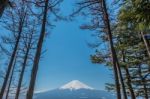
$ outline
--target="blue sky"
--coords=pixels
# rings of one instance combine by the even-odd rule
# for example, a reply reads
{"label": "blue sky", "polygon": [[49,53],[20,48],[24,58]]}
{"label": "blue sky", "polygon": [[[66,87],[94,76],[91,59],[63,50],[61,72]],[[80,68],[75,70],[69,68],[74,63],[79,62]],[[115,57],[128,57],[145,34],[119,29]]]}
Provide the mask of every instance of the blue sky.
{"label": "blue sky", "polygon": [[[55,23],[56,27],[52,30],[51,29],[50,34],[46,39],[43,49],[48,51],[43,55],[43,57],[41,60],[37,78],[36,87],[35,91],[41,91],[53,89],[57,88],[68,82],[72,80],[79,80],[97,89],[104,90],[105,88],[105,83],[113,81],[111,77],[113,77],[111,75],[112,71],[108,70],[108,68],[102,65],[98,64],[92,64],[90,60],[90,56],[94,51],[94,49],[89,48],[87,44],[87,42],[93,41],[93,39],[91,36],[91,31],[80,30],[79,27],[82,24],[86,22],[86,19],[81,17],[77,17],[74,21],[68,22],[63,21],[57,22]],[[63,0],[65,1],[61,4],[61,8],[62,14],[66,15],[70,13],[75,5],[72,1],[73,0]]]}

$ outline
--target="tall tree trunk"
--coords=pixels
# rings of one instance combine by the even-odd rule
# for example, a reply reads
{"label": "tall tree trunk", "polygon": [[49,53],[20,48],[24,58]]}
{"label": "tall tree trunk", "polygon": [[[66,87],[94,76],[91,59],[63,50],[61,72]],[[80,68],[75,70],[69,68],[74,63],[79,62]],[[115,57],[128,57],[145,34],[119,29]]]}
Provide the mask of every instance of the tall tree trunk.
{"label": "tall tree trunk", "polygon": [[21,87],[24,74],[27,62],[29,53],[31,46],[32,39],[33,33],[30,34],[32,35],[30,35],[28,44],[26,48],[25,56],[24,57],[24,61],[22,65],[21,74],[20,72],[19,80],[16,93],[15,99],[19,99],[19,95]]}
{"label": "tall tree trunk", "polygon": [[1,89],[0,95],[0,99],[2,99],[4,94],[4,92],[6,88],[10,73],[12,69],[14,60],[15,58],[19,43],[21,36],[23,26],[24,22],[25,15],[24,17],[20,19],[19,25],[19,29],[17,30],[19,30],[15,45],[13,52],[11,56],[11,57],[8,67],[4,81]]}
{"label": "tall tree trunk", "polygon": [[126,99],[127,99],[127,95],[125,86],[124,81],[122,74],[122,73],[119,62],[118,63],[118,59],[115,51],[116,63],[117,69],[119,73],[118,74],[120,78],[121,88],[122,86],[123,98]]}
{"label": "tall tree trunk", "polygon": [[127,67],[125,67],[126,76],[127,80],[127,83],[131,97],[131,99],[136,99],[135,95],[131,82],[131,77],[129,71]]}
{"label": "tall tree trunk", "polygon": [[115,51],[114,46],[112,39],[112,33],[111,33],[109,20],[107,10],[105,0],[102,0],[103,12],[104,16],[103,14],[105,25],[106,23],[107,30],[109,41],[110,46],[111,50],[112,60],[113,64],[113,68],[115,80],[116,89],[117,93],[117,99],[121,99],[121,96],[120,87],[118,73],[116,63]]}
{"label": "tall tree trunk", "polygon": [[32,70],[31,74],[31,78],[29,88],[27,94],[26,99],[32,99],[34,91],[34,89],[36,78],[37,73],[39,64],[40,57],[41,55],[42,47],[45,35],[45,30],[47,18],[48,6],[48,4],[49,0],[45,0],[45,5],[44,10],[43,21],[41,29],[41,31],[37,47],[37,50],[35,56]]}
{"label": "tall tree trunk", "polygon": [[103,12],[103,16],[104,20],[107,30],[109,41],[111,49],[111,52],[113,60],[113,68],[115,73],[114,74],[116,82],[117,96],[118,99],[121,99],[120,87],[118,87],[119,85],[119,77],[120,79],[120,83],[121,83],[123,95],[124,99],[127,99],[127,96],[125,87],[122,74],[120,66],[118,60],[116,52],[114,46],[112,38],[112,35],[110,26],[110,22],[106,6],[106,4],[105,0],[100,0],[101,3],[102,1]]}
{"label": "tall tree trunk", "polygon": [[9,97],[9,94],[12,81],[14,73],[16,62],[17,57],[16,55],[15,60],[13,66],[13,68],[11,72],[11,76],[9,81],[8,88],[6,94],[6,99],[10,98]]}
{"label": "tall tree trunk", "polygon": [[[131,97],[131,99],[136,99],[135,95],[131,82],[131,78],[130,73],[128,69],[128,66],[126,66],[124,67],[125,71],[127,80],[127,86],[128,86]],[[122,50],[121,54],[122,52],[122,59],[124,63],[126,62],[126,58],[125,54],[126,54],[124,50]]]}
{"label": "tall tree trunk", "polygon": [[145,45],[149,58],[150,58],[150,48],[147,41],[144,36],[144,33],[142,32],[140,32]]}

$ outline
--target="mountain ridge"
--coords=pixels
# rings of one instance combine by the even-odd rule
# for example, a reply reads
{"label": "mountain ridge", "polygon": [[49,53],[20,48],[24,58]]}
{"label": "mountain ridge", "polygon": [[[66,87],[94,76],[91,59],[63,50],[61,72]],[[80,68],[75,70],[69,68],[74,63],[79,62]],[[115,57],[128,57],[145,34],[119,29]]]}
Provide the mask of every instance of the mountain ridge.
{"label": "mountain ridge", "polygon": [[115,99],[115,96],[111,94],[108,92],[100,90],[97,90],[77,80],[74,80],[64,85],[59,88],[52,90],[50,90],[46,92],[38,93],[34,95],[34,99]]}

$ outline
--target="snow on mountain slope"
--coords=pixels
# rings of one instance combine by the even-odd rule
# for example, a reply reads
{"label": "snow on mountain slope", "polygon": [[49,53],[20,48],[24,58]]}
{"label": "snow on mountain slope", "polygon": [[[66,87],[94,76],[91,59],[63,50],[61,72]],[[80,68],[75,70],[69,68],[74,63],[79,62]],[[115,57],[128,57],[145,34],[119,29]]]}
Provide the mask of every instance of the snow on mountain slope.
{"label": "snow on mountain slope", "polygon": [[93,90],[95,88],[90,87],[87,85],[77,80],[74,80],[70,82],[59,88],[60,89],[68,89],[73,90],[84,89],[88,89]]}
{"label": "snow on mountain slope", "polygon": [[37,93],[34,95],[34,99],[116,99],[115,96],[110,93],[105,91],[97,90],[77,80],[74,80],[57,89],[52,90],[45,92]]}

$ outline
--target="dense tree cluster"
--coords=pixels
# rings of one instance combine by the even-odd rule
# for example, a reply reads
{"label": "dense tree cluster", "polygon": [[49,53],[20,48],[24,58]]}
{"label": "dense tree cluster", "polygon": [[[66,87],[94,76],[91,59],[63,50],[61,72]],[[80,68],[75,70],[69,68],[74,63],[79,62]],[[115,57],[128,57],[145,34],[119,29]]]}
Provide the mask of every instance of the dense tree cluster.
{"label": "dense tree cluster", "polygon": [[[149,94],[150,90],[149,86],[150,86],[150,70],[149,62],[150,56],[149,51],[150,53],[150,48],[149,41],[150,41],[149,37],[150,23],[149,19],[150,15],[150,7],[149,9],[150,2],[147,0],[128,0],[124,1],[121,1],[121,2],[118,13],[116,14],[117,18],[116,17],[115,22],[110,20],[109,22],[111,26],[112,39],[114,43],[114,47],[116,51],[117,57],[121,71],[122,76],[123,78],[123,82],[125,86],[125,91],[122,91],[120,94],[123,93],[121,96],[122,96],[126,95],[131,96],[132,99],[136,99],[136,97],[140,96],[146,98],[144,99],[149,99]],[[108,52],[104,53],[101,49],[101,44],[97,49],[95,54],[91,56],[92,62],[95,63],[104,63],[108,65],[109,66],[113,66],[113,70],[115,68],[114,67],[111,61],[113,57],[110,57],[112,53]],[[115,84],[107,84],[106,88],[109,90],[117,90],[117,85]],[[111,39],[104,39],[102,38],[104,37],[108,37],[108,34],[103,35],[105,36],[100,36],[100,39],[103,39],[103,43],[104,42],[109,43],[107,42]],[[121,86],[120,89],[124,88],[121,83],[121,81],[119,81]],[[109,18],[111,18],[111,13],[109,13]],[[122,79],[121,76],[118,76],[119,79]],[[98,35],[102,35],[101,31]],[[109,4],[107,9],[109,10]],[[105,29],[109,29],[107,26]],[[127,97],[124,97],[124,99],[127,99]],[[101,1],[103,0],[99,0],[97,1]],[[118,99],[122,98],[118,97]],[[101,24],[100,21],[99,24]],[[86,28],[89,29],[89,28],[90,27]],[[97,27],[100,28],[102,27]],[[126,93],[125,95],[124,92]]]}
{"label": "dense tree cluster", "polygon": [[[52,14],[58,18],[57,11],[58,13],[58,5],[63,1],[61,0],[23,0],[17,1],[19,0],[13,0],[12,2],[7,0],[0,0],[0,5],[1,19],[3,19],[1,25],[4,25],[4,27],[8,32],[9,33],[4,33],[1,38],[1,51],[7,58],[3,60],[8,62],[4,65],[6,65],[3,76],[2,80],[0,95],[0,99],[4,98],[9,99],[9,96],[16,98],[14,99],[19,99],[19,95],[21,94],[25,94],[26,92],[26,98],[28,99],[32,99],[34,91],[35,82],[38,69],[38,66],[42,52],[42,47],[46,34],[46,29],[47,23],[49,23],[47,19],[48,18],[48,14]],[[31,71],[31,78],[29,77],[30,80],[25,81],[24,77],[26,74],[25,70],[26,71]],[[6,7],[11,4],[11,8],[6,9]],[[38,28],[41,27],[41,29]]]}

